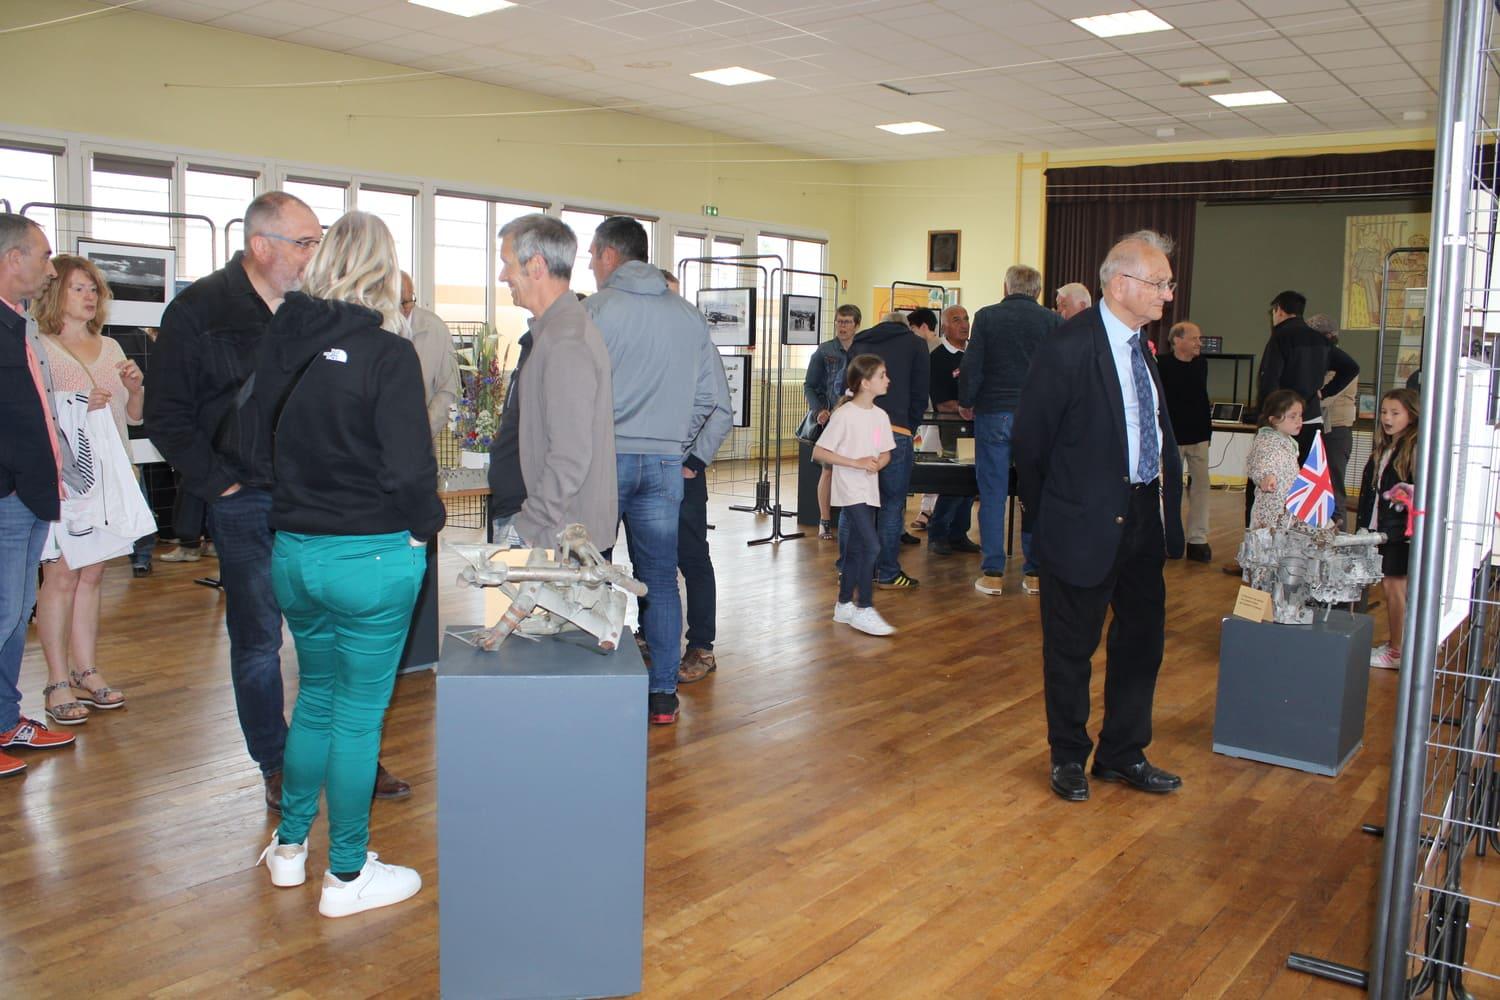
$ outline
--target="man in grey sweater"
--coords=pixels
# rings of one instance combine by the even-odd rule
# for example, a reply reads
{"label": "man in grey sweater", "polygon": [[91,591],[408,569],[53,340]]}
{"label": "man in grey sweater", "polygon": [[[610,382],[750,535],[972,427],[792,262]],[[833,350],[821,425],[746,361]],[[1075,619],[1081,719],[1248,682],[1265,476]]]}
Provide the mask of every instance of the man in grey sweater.
{"label": "man in grey sweater", "polygon": [[649,588],[650,596],[642,610],[642,625],[651,656],[648,715],[651,724],[672,725],[680,714],[677,694],[682,612],[677,586],[679,518],[686,480],[695,470],[684,460],[711,418],[728,420],[727,391],[721,393],[722,369],[710,344],[706,320],[691,304],[670,292],[659,270],[647,262],[648,246],[645,230],[634,218],[612,217],[599,224],[591,248],[590,266],[600,289],[583,304],[602,334],[611,362],[619,513],[626,522],[635,574]]}
{"label": "man in grey sweater", "polygon": [[514,302],[534,314],[529,327],[534,346],[520,377],[519,458],[527,496],[510,527],[522,542],[533,547],[555,547],[558,533],[571,523],[582,523],[597,546],[609,547],[617,529],[613,412],[608,355],[599,332],[569,288],[577,238],[561,220],[534,213],[514,220],[501,229],[502,280],[509,286]]}

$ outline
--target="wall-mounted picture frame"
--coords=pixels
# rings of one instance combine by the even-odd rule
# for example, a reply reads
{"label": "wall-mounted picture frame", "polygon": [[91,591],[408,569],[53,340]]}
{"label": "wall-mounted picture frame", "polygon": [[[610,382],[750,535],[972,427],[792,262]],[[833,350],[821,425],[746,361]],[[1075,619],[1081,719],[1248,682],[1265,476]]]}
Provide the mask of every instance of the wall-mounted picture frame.
{"label": "wall-mounted picture frame", "polygon": [[99,269],[109,286],[113,299],[106,318],[109,325],[159,327],[164,310],[176,292],[176,253],[175,248],[97,240],[80,236],[77,241],[77,254],[89,260]]}
{"label": "wall-mounted picture frame", "polygon": [[782,299],[781,321],[782,343],[788,346],[817,346],[821,341],[821,319],[822,297],[788,294],[783,294]]}
{"label": "wall-mounted picture frame", "polygon": [[733,354],[721,354],[729,389],[731,411],[733,418],[733,426],[739,428],[748,428],[750,424],[750,405],[752,382],[752,359],[751,355]]}
{"label": "wall-mounted picture frame", "polygon": [[927,281],[957,281],[960,275],[961,230],[933,230],[928,232],[927,243]]}
{"label": "wall-mounted picture frame", "polygon": [[755,347],[756,307],[756,289],[747,287],[732,288],[706,288],[698,291],[696,303],[708,323],[712,342],[717,348]]}
{"label": "wall-mounted picture frame", "polygon": [[1366,420],[1374,420],[1376,413],[1376,394],[1372,392],[1359,392],[1357,399],[1357,419]]}

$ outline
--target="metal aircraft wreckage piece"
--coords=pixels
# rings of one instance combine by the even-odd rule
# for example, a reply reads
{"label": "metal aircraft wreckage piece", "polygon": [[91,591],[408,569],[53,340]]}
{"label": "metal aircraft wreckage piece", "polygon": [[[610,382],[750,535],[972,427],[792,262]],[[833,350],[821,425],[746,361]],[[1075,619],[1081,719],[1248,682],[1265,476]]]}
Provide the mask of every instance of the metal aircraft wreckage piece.
{"label": "metal aircraft wreckage piece", "polygon": [[1274,621],[1283,624],[1310,624],[1314,616],[1309,600],[1328,606],[1358,601],[1368,585],[1382,580],[1381,557],[1376,547],[1387,539],[1384,534],[1361,529],[1357,534],[1344,534],[1333,528],[1317,528],[1295,519],[1281,529],[1261,528],[1247,531],[1237,557],[1249,586],[1273,595]]}
{"label": "metal aircraft wreckage piece", "polygon": [[[624,629],[628,592],[638,597],[646,595],[648,587],[605,559],[581,524],[571,524],[559,533],[555,559],[548,559],[544,548],[532,548],[525,566],[512,566],[494,559],[495,554],[511,550],[497,545],[450,543],[448,547],[466,561],[458,582],[480,588],[497,587],[513,601],[497,623],[489,628],[450,634],[485,649],[494,649],[513,633],[532,639],[562,631],[561,618],[597,638],[601,650],[614,651]],[[532,616],[539,607],[544,614]]]}

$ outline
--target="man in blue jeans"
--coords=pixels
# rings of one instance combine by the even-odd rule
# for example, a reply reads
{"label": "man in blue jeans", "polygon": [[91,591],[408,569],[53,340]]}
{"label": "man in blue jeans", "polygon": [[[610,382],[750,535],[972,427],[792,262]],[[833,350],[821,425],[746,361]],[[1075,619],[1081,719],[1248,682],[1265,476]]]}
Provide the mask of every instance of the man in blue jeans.
{"label": "man in blue jeans", "polygon": [[[148,436],[181,477],[181,487],[207,502],[207,524],[218,551],[220,578],[226,597],[225,621],[230,643],[230,670],[240,724],[249,753],[263,773],[267,808],[280,810],[282,758],[287,731],[279,654],[283,619],[271,584],[270,456],[255,454],[253,428],[240,426],[241,389],[254,370],[257,349],[286,293],[301,288],[302,274],[323,236],[317,217],[303,201],[277,190],[257,197],[244,212],[244,247],[219,270],[199,280],[175,298],[164,313],[155,350],[152,386],[144,404]],[[377,778],[376,797],[397,798],[410,794],[410,786],[381,769]]]}
{"label": "man in blue jeans", "polygon": [[619,515],[627,523],[634,574],[650,589],[640,619],[651,657],[647,720],[654,725],[671,725],[679,718],[678,679],[683,610],[677,586],[679,519],[684,493],[685,457],[707,421],[721,404],[727,415],[727,390],[721,402],[710,363],[719,364],[710,342],[706,320],[692,305],[670,291],[660,271],[647,262],[648,242],[644,228],[633,218],[617,216],[600,223],[590,247],[590,267],[600,289],[583,303],[604,338],[611,361]]}
{"label": "man in blue jeans", "polygon": [[[930,360],[926,342],[897,316],[858,333],[848,348],[848,360],[869,353],[883,360],[890,382],[888,391],[874,401],[890,418],[895,444],[889,463],[877,474],[881,504],[877,519],[879,550],[875,571],[876,586],[881,589],[912,589],[920,582],[905,573],[898,560],[914,461],[913,435],[927,409],[930,384]],[[845,547],[849,529],[841,518],[839,534],[841,551]],[[930,310],[917,310],[912,314],[925,313],[925,326],[934,327],[937,319]]]}
{"label": "man in blue jeans", "polygon": [[56,276],[46,235],[34,222],[8,212],[0,215],[0,428],[0,540],[0,776],[19,774],[28,765],[6,749],[50,749],[73,744],[73,736],[50,732],[44,724],[20,714],[19,676],[30,612],[35,603],[38,564],[50,523],[60,518],[60,479],[80,489],[84,486],[64,439],[57,434],[50,398],[50,375],[46,366],[46,354],[35,321],[22,312],[21,303],[36,298]]}
{"label": "man in blue jeans", "polygon": [[[974,411],[976,475],[980,494],[981,575],[974,584],[976,591],[991,596],[1001,596],[1006,565],[1005,514],[1009,494],[1012,432],[1017,404],[1033,357],[1042,340],[1061,324],[1058,314],[1038,304],[1042,278],[1036,269],[1016,264],[1006,270],[1004,299],[977,311],[960,369],[958,398],[961,405]],[[1036,569],[1030,557],[1029,532],[1022,531],[1022,546],[1026,561],[1023,571],[1023,591],[1038,593]]]}

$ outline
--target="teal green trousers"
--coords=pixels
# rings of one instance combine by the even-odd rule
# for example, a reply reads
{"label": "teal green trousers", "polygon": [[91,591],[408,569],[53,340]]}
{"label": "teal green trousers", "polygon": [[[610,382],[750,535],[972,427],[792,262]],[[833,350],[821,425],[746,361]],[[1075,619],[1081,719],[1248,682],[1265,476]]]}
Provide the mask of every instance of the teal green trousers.
{"label": "teal green trousers", "polygon": [[275,535],[271,582],[295,641],[300,673],[299,691],[285,747],[279,838],[282,843],[303,843],[317,814],[320,792],[327,788],[330,871],[357,872],[365,865],[371,802],[384,716],[390,700],[396,671],[426,567],[426,547],[413,547],[406,532],[366,536],[301,535],[282,531]]}

